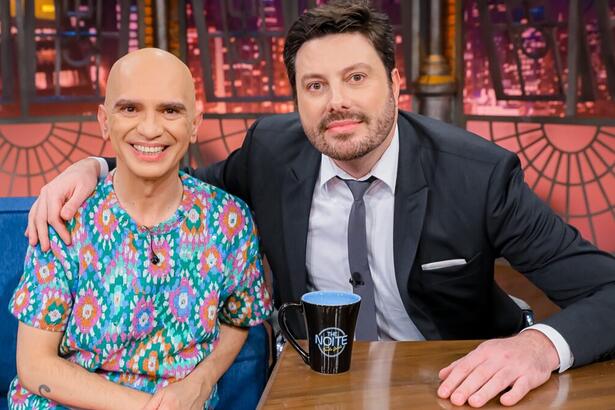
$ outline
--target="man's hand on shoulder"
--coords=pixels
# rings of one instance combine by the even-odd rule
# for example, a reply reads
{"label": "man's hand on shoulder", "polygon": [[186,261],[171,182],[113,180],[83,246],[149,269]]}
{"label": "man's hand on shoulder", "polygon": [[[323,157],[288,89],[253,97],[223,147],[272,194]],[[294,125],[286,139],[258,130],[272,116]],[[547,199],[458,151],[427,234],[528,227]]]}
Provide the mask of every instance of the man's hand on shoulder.
{"label": "man's hand on shoulder", "polygon": [[84,201],[95,189],[100,170],[100,166],[97,160],[92,158],[87,158],[72,165],[43,187],[28,216],[28,224],[25,234],[28,238],[30,245],[35,246],[39,241],[43,251],[49,250],[49,243],[48,224],[52,226],[66,244],[70,244],[71,239],[64,222],[70,220]]}
{"label": "man's hand on shoulder", "polygon": [[500,404],[508,406],[513,405],[520,401],[529,391],[545,383],[549,378],[552,372],[559,367],[559,359],[556,349],[548,338],[541,332],[534,330],[528,330],[511,338],[489,340],[482,343],[474,350],[445,368],[441,369],[439,375],[441,383],[437,393],[440,398],[449,399],[455,405],[462,405],[466,402],[473,407],[480,407],[509,387],[512,388],[500,397]]}

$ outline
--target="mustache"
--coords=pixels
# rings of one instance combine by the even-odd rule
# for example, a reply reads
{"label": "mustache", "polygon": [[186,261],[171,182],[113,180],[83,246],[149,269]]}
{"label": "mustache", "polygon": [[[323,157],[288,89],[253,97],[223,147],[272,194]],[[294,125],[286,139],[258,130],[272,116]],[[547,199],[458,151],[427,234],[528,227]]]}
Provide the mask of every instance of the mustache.
{"label": "mustache", "polygon": [[336,121],[347,120],[351,120],[363,122],[367,124],[369,123],[369,117],[361,112],[332,112],[323,118],[319,123],[318,128],[321,133],[326,131],[330,123]]}

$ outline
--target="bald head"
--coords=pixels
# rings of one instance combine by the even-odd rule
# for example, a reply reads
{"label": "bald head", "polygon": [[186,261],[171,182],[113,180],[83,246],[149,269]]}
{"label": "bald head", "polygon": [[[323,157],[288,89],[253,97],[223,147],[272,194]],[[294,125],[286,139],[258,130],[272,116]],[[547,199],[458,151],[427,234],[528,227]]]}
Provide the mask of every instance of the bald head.
{"label": "bald head", "polygon": [[120,99],[138,99],[140,94],[145,94],[154,89],[162,99],[167,94],[174,94],[182,99],[189,113],[195,113],[195,93],[194,82],[189,69],[182,61],[172,54],[164,50],[153,48],[143,48],[130,53],[116,61],[109,72],[105,98],[105,107],[111,109]]}
{"label": "bald head", "polygon": [[163,50],[150,48],[136,51],[124,56],[115,63],[110,71],[108,78],[105,102],[98,107],[98,120],[103,138],[110,141],[116,154],[117,162],[117,175],[130,176],[132,181],[155,180],[168,177],[177,179],[179,164],[187,151],[190,143],[196,142],[198,129],[202,121],[202,114],[196,112],[194,83],[189,70],[186,65],[173,55]]}

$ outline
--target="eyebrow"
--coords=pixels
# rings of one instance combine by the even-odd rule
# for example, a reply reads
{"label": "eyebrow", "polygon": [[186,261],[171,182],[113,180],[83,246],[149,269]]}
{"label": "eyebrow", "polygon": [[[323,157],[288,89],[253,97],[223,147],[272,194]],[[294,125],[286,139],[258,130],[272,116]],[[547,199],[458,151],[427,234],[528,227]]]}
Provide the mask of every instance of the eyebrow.
{"label": "eyebrow", "polygon": [[[173,109],[178,111],[183,112],[187,111],[186,107],[183,103],[179,102],[164,102],[157,104],[157,109]],[[125,99],[121,99],[116,101],[113,108],[121,108],[130,105],[140,106],[143,104],[135,100]]]}
{"label": "eyebrow", "polygon": [[157,105],[159,108],[168,109],[173,109],[180,112],[184,112],[187,110],[185,105],[183,103],[177,102],[165,102]]}
{"label": "eyebrow", "polygon": [[[358,63],[351,65],[343,68],[343,69],[339,72],[344,73],[358,69],[364,69],[370,71],[372,70],[372,66],[368,64],[364,63]],[[301,82],[303,82],[307,79],[316,78],[323,78],[322,74],[316,73],[306,73],[308,74],[304,74],[301,78]]]}
{"label": "eyebrow", "polygon": [[114,105],[114,108],[120,108],[129,105],[140,105],[140,103],[136,101],[127,99],[119,99],[121,100],[117,100]]}

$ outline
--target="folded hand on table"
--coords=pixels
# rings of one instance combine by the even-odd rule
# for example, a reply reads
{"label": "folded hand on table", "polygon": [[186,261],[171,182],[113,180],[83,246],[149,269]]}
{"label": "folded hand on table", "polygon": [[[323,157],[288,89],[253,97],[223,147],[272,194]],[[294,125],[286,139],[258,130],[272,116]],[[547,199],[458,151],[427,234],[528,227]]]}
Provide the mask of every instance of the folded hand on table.
{"label": "folded hand on table", "polygon": [[203,410],[205,403],[209,397],[211,392],[211,388],[205,384],[201,383],[197,380],[190,380],[190,378],[185,378],[158,390],[142,410]]}
{"label": "folded hand on table", "polygon": [[473,407],[481,407],[508,387],[512,388],[500,397],[500,404],[508,406],[513,405],[520,401],[529,391],[545,383],[549,378],[553,370],[559,368],[559,359],[556,349],[548,338],[540,332],[535,330],[528,330],[510,338],[489,340],[482,343],[474,350],[448,366],[440,370],[439,375],[441,382],[437,392],[438,396],[444,399],[449,399],[454,405],[462,405],[466,402]]}

